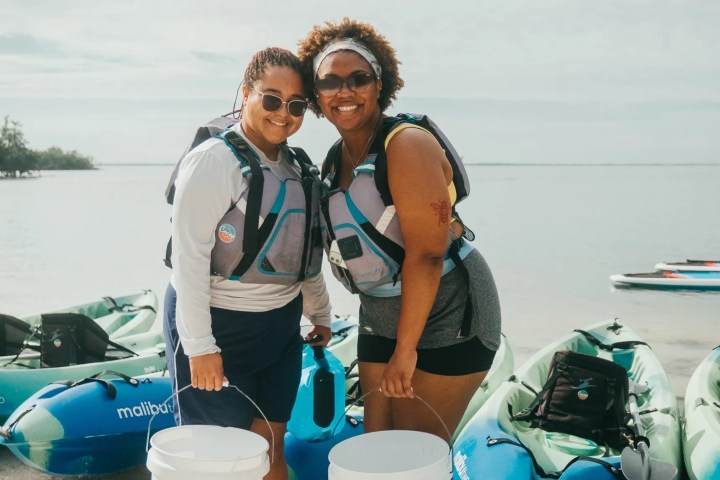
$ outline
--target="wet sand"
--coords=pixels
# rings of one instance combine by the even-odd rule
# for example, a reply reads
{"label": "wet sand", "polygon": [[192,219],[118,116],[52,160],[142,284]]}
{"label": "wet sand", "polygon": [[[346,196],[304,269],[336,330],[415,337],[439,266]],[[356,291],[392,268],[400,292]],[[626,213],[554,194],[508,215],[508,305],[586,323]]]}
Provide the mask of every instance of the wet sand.
{"label": "wet sand", "polygon": [[[0,449],[0,480],[41,480],[69,478],[70,477],[57,477],[43,474],[23,464],[3,445]],[[93,477],[105,480],[150,480],[151,476],[145,465],[119,473],[98,477]]]}

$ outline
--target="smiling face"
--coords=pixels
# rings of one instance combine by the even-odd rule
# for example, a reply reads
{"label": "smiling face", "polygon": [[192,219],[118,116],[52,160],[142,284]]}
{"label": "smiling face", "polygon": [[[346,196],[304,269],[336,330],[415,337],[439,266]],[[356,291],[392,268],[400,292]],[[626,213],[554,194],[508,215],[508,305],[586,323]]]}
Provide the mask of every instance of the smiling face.
{"label": "smiling face", "polygon": [[[378,79],[361,86],[356,84],[352,90],[346,83],[342,84],[339,91],[328,94],[321,90],[316,92],[319,106],[323,114],[340,132],[356,130],[375,125],[380,112],[378,100],[381,89],[381,83]],[[329,54],[319,66],[316,76],[317,80],[333,77],[347,81],[351,77],[361,78],[363,74],[373,75],[373,71],[369,63],[356,52],[344,50]]]}
{"label": "smiling face", "polygon": [[276,151],[276,146],[284,141],[298,130],[302,124],[304,116],[297,117],[292,115],[288,112],[288,106],[285,102],[276,111],[268,111],[263,107],[262,94],[272,94],[287,102],[294,100],[304,100],[304,94],[302,78],[299,72],[287,66],[269,66],[262,76],[252,85],[244,84],[242,88],[244,103],[242,115],[242,123],[243,131],[250,141],[266,154]]}

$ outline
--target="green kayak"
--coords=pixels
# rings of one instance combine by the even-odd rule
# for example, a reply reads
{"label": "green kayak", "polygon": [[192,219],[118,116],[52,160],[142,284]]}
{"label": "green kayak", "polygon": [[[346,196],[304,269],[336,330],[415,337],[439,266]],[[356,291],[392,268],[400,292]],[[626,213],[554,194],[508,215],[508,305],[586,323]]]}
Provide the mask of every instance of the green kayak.
{"label": "green kayak", "polygon": [[[513,415],[521,412],[529,406],[548,378],[551,360],[557,351],[568,350],[612,361],[626,369],[629,381],[648,388],[637,397],[643,434],[650,440],[649,456],[677,468],[681,466],[680,428],[677,402],[664,369],[649,346],[635,343],[641,341],[640,337],[628,327],[615,321],[605,321],[572,333],[544,347],[527,360],[517,371],[494,392],[458,435],[454,444],[454,478],[464,480],[477,478],[494,479],[536,479],[541,478],[533,464],[533,458],[544,472],[560,472],[577,457],[593,457],[619,467],[621,450],[597,444],[589,439],[532,427],[529,421],[513,420]],[[558,478],[606,478],[610,473],[603,467],[592,462],[578,462]]]}
{"label": "green kayak", "polygon": [[683,435],[683,451],[688,477],[692,480],[720,480],[720,347],[716,347],[700,364],[691,377],[687,386],[684,402],[685,413]]}
{"label": "green kayak", "polygon": [[53,310],[46,313],[16,318],[6,315],[0,317],[0,422],[4,421],[24,400],[49,383],[61,380],[79,380],[90,376],[101,370],[113,370],[130,376],[146,374],[162,370],[166,367],[164,338],[160,330],[150,330],[156,319],[157,297],[152,291],[143,291],[135,294],[116,297],[105,297],[94,302]]}

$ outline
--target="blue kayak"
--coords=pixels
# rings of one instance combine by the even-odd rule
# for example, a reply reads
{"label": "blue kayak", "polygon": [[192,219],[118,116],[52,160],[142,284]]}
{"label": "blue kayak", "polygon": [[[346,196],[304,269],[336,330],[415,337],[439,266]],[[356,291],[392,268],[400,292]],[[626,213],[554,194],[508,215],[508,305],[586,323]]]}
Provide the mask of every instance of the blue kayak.
{"label": "blue kayak", "polygon": [[[49,384],[39,390],[13,411],[0,431],[0,445],[5,444],[24,464],[49,475],[75,476],[94,476],[125,470],[145,463],[149,423],[152,417],[150,436],[164,428],[175,426],[172,401],[168,401],[172,392],[172,379],[158,373],[137,378],[111,372],[101,372],[81,380]],[[299,437],[326,436],[334,424],[344,417],[345,395],[345,366],[334,352],[346,357],[356,348],[357,332],[357,319],[338,316],[332,324],[334,336],[321,361],[315,360],[311,347],[304,347],[302,378],[289,430],[295,429]],[[317,402],[314,384],[329,385],[330,402],[323,402],[322,414],[332,410],[332,414],[326,418],[322,415],[317,419],[321,426],[300,419],[313,419],[313,407]],[[331,377],[324,377],[321,382],[313,382],[314,366],[322,362]],[[108,378],[108,374],[114,374],[117,378]]]}
{"label": "blue kayak", "polygon": [[141,378],[125,377],[107,380],[103,374],[76,382],[50,384],[22,403],[8,419],[0,435],[0,442],[8,447],[15,456],[29,466],[49,475],[100,475],[118,471],[144,463],[146,454],[144,449],[149,421],[154,416],[151,434],[175,424],[171,403],[163,404],[171,392],[171,378],[158,376]]}

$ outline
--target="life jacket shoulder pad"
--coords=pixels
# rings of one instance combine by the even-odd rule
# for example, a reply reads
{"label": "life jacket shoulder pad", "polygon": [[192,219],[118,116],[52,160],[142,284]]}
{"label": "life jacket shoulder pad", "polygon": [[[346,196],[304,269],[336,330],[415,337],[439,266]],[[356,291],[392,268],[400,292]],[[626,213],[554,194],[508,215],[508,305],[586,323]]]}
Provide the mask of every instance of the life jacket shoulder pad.
{"label": "life jacket shoulder pad", "polygon": [[378,153],[375,163],[375,178],[376,186],[386,206],[393,204],[389,188],[387,176],[387,159],[385,153],[385,139],[396,127],[403,123],[411,123],[425,129],[433,135],[443,149],[453,171],[453,181],[457,195],[455,205],[470,195],[470,185],[467,173],[461,157],[447,137],[432,119],[423,114],[407,113],[400,113],[393,117],[385,117],[380,127],[381,133],[373,146],[373,150]]}

